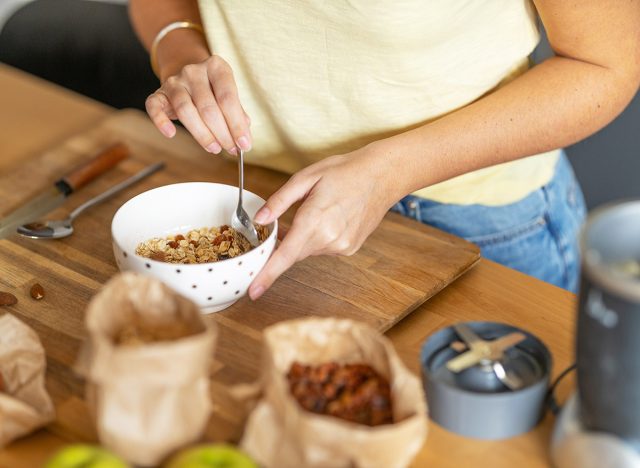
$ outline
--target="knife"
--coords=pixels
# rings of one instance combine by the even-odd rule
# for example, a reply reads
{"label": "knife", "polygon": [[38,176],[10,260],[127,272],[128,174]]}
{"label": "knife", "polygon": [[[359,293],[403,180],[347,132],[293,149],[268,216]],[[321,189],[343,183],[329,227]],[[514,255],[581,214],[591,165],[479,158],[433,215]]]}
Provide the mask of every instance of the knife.
{"label": "knife", "polygon": [[53,184],[54,185],[21,206],[0,220],[0,239],[6,238],[15,233],[18,226],[39,219],[44,215],[62,204],[68,196],[114,166],[122,160],[129,156],[129,148],[121,143],[117,143],[104,149],[93,158],[76,168]]}

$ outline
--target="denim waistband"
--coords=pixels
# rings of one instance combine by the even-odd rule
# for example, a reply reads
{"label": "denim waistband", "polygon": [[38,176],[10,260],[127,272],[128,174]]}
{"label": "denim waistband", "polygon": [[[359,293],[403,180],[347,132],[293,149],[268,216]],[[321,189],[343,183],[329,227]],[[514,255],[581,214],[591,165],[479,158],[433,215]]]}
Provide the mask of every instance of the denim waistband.
{"label": "denim waistband", "polygon": [[562,199],[579,209],[582,195],[569,162],[564,152],[557,162],[553,177],[548,183],[517,202],[505,205],[491,206],[474,204],[466,205],[448,204],[409,195],[395,204],[392,210],[473,241],[481,240],[484,236],[492,235],[497,232],[508,232],[516,229],[524,229],[533,223],[542,222],[549,205],[555,200]]}

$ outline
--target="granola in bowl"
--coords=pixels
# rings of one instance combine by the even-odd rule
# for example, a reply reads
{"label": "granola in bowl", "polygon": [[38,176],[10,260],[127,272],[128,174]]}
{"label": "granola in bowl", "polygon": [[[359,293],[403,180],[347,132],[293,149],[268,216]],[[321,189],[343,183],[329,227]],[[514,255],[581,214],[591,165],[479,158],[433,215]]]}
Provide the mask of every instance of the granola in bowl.
{"label": "granola in bowl", "polygon": [[[249,251],[253,248],[247,239],[234,229],[227,225],[219,227],[205,227],[191,230],[185,234],[171,235],[164,238],[154,238],[140,243],[136,248],[136,254],[153,260],[170,263],[183,264],[209,263],[239,256]],[[269,233],[266,226],[256,225],[259,240],[262,242],[268,237]]]}

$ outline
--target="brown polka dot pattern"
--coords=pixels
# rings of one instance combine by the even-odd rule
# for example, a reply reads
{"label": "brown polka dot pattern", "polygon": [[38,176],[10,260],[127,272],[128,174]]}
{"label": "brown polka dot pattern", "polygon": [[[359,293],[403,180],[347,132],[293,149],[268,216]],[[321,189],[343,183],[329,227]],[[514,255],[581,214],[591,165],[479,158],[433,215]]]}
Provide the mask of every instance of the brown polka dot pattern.
{"label": "brown polka dot pattern", "polygon": [[[264,264],[268,250],[265,246],[257,248],[253,258],[229,258],[226,267],[209,264],[193,269],[189,266],[155,262],[126,251],[114,243],[115,262],[121,271],[131,269],[148,273],[169,282],[173,281],[177,288],[182,290],[185,295],[195,301],[207,314],[207,309],[234,302],[247,293],[247,288],[250,282],[258,275],[260,267]],[[203,273],[211,275],[205,277]]]}

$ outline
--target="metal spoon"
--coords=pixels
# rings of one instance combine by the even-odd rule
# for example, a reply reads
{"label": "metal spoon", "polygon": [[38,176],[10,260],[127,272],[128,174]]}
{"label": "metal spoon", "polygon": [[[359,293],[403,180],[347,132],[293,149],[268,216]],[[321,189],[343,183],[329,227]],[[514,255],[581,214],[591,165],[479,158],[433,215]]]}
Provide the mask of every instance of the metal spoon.
{"label": "metal spoon", "polygon": [[74,230],[72,223],[77,216],[87,209],[105,200],[144,178],[163,168],[165,165],[162,161],[149,166],[139,172],[133,176],[123,181],[84,203],[71,212],[68,218],[61,220],[32,222],[18,227],[17,232],[23,236],[35,239],[54,239],[66,237],[72,234]]}
{"label": "metal spoon", "polygon": [[250,217],[244,209],[242,201],[244,188],[243,189],[244,180],[243,159],[244,155],[242,149],[239,149],[238,165],[239,179],[239,194],[237,207],[232,217],[231,224],[232,228],[244,236],[255,248],[259,243],[257,232]]}

